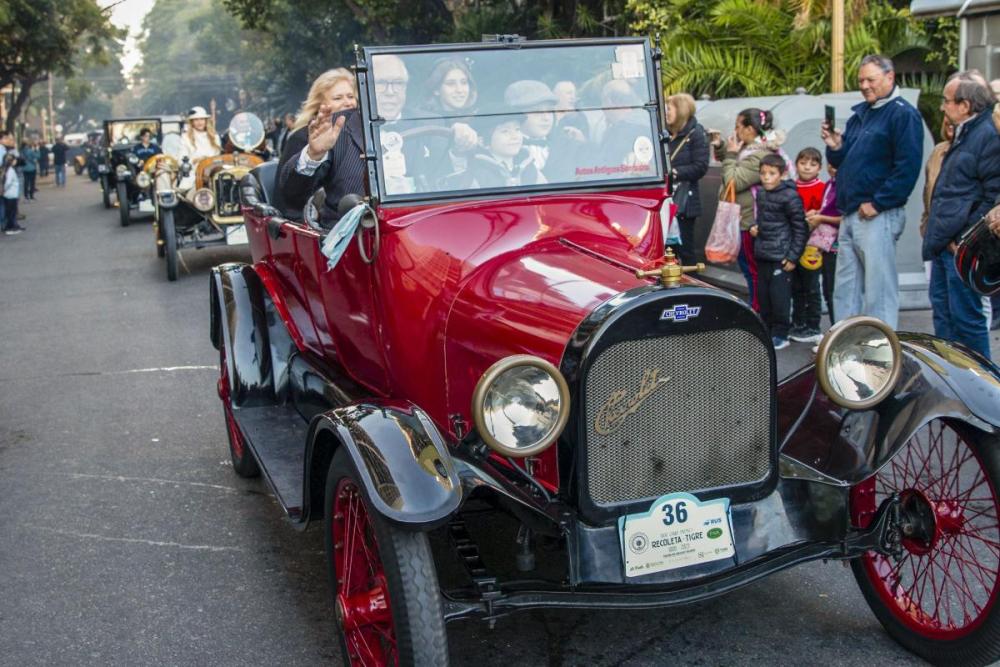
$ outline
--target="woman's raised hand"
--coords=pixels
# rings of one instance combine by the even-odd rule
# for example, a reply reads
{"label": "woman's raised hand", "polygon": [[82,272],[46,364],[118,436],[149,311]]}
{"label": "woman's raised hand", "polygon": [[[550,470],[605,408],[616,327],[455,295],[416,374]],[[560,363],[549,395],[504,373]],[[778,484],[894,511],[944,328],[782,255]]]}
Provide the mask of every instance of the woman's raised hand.
{"label": "woman's raised hand", "polygon": [[332,106],[323,104],[316,115],[310,122],[308,128],[309,139],[307,149],[307,156],[313,160],[322,160],[328,152],[336,145],[346,120],[346,116],[339,117],[335,124],[332,120]]}

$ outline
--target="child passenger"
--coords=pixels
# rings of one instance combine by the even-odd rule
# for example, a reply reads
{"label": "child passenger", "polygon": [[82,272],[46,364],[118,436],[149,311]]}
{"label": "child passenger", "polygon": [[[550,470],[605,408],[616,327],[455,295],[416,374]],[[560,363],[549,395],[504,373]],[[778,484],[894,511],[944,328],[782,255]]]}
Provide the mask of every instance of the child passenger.
{"label": "child passenger", "polygon": [[486,144],[485,149],[477,153],[470,159],[467,171],[459,175],[461,181],[459,188],[493,188],[532,185],[545,182],[531,154],[523,148],[524,138],[521,127],[522,119],[520,115],[513,116],[495,116],[483,118],[480,135]]}
{"label": "child passenger", "polygon": [[[819,249],[808,243],[792,276],[792,327],[789,336],[793,341],[807,343],[816,343],[821,339],[820,324],[821,311],[820,294],[820,281],[822,257]],[[796,158],[796,167],[797,171],[796,188],[802,200],[810,233],[818,222],[810,222],[810,213],[815,214],[822,207],[824,184],[819,175],[822,165],[822,157],[818,149],[807,147],[799,152]]]}
{"label": "child passenger", "polygon": [[754,248],[758,276],[757,291],[761,316],[769,327],[774,348],[778,350],[787,347],[790,323],[791,275],[805,246],[808,233],[802,201],[793,182],[783,179],[787,173],[785,160],[777,154],[769,153],[761,158],[759,168],[761,189],[758,193],[755,220],[748,233],[755,239]]}

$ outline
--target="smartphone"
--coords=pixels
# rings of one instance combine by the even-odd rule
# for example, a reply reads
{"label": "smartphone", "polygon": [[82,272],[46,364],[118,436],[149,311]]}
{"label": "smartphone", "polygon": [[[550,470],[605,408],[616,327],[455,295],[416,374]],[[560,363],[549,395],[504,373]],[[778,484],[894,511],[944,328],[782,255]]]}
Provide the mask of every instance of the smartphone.
{"label": "smartphone", "polygon": [[828,128],[831,132],[835,130],[835,108],[830,105],[825,105],[825,121]]}

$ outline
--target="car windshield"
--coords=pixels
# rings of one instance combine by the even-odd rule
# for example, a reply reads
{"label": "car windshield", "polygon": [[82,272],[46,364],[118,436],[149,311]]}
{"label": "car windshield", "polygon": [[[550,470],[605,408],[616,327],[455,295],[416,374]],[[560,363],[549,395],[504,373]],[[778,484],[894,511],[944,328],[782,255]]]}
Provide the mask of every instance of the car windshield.
{"label": "car windshield", "polygon": [[160,131],[160,124],[158,120],[144,120],[112,121],[108,123],[109,143],[111,146],[132,145],[139,141],[139,135],[142,129],[147,128],[152,132],[151,141],[156,142]]}
{"label": "car windshield", "polygon": [[418,200],[425,194],[465,196],[509,191],[544,190],[662,181],[662,156],[659,148],[655,75],[643,41],[590,42],[574,45],[479,45],[412,53],[378,49],[370,56],[369,97],[375,104],[373,132],[377,149],[379,184],[384,200]]}

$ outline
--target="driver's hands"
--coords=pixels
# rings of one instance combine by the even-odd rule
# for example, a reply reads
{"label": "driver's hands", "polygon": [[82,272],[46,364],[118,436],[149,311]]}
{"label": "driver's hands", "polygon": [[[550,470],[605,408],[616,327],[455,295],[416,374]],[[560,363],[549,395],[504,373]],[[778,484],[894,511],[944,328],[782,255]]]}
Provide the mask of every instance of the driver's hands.
{"label": "driver's hands", "polygon": [[562,128],[562,129],[565,134],[572,140],[579,143],[584,143],[586,139],[582,131],[576,127],[570,126],[566,126]]}
{"label": "driver's hands", "polygon": [[479,139],[478,135],[472,127],[464,123],[456,123],[452,126],[453,134],[452,141],[454,150],[460,152],[468,151],[475,147],[478,143]]}
{"label": "driver's hands", "polygon": [[308,128],[309,141],[307,148],[307,154],[310,159],[317,161],[322,160],[331,149],[336,145],[346,120],[346,116],[340,116],[334,124],[332,120],[332,106],[323,104],[320,108],[315,118],[310,121]]}
{"label": "driver's hands", "polygon": [[834,150],[839,150],[842,146],[842,137],[841,133],[837,132],[835,128],[832,128],[824,121],[821,126],[821,137],[827,146]]}

